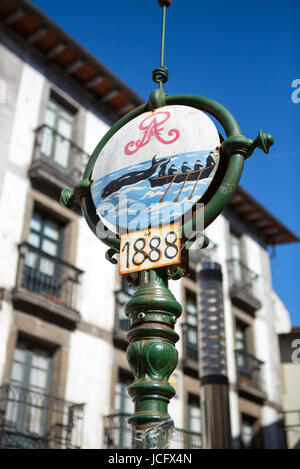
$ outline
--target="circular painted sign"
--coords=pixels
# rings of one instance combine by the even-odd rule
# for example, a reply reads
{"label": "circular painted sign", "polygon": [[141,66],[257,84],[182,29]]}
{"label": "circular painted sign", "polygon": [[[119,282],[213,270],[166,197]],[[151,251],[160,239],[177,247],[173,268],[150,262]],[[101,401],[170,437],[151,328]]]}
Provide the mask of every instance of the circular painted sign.
{"label": "circular painted sign", "polygon": [[123,231],[134,231],[173,222],[178,219],[199,202],[210,185],[218,167],[220,141],[218,132],[212,120],[204,113],[192,107],[180,105],[169,105],[140,115],[130,121],[114,134],[101,151],[93,168],[91,194],[98,215],[107,227],[116,233]]}

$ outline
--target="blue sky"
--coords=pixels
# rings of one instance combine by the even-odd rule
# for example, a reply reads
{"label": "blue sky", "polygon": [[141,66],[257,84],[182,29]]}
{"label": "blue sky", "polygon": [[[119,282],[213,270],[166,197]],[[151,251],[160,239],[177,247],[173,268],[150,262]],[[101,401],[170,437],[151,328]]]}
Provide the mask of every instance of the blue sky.
{"label": "blue sky", "polygon": [[[221,102],[231,111],[238,121],[244,134],[250,138],[255,138],[260,128],[273,134],[276,142],[268,156],[258,149],[246,163],[240,184],[295,233],[300,235],[299,198],[300,152],[299,148],[300,118],[300,103],[292,103],[292,81],[300,78],[300,30],[299,26],[300,0],[266,0],[236,1],[211,0],[207,2],[196,0],[174,0],[167,12],[165,63],[169,70],[169,80],[165,87],[167,94],[189,93],[207,96]],[[151,77],[152,70],[159,66],[161,12],[156,0],[116,0],[112,2],[92,0],[35,0],[32,1],[146,100],[154,86]],[[299,276],[300,253],[299,244],[280,246],[276,248],[276,257],[272,259],[273,286],[290,311],[293,324],[300,324],[300,299]]]}

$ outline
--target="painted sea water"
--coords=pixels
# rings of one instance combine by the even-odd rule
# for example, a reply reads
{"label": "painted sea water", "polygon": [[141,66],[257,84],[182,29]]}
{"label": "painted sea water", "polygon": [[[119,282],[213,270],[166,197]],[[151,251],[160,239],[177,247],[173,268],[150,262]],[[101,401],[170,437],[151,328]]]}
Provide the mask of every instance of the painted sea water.
{"label": "painted sea water", "polygon": [[[195,203],[201,198],[209,186],[217,168],[219,160],[219,153],[212,149],[183,153],[162,158],[154,154],[154,159],[124,168],[114,172],[93,182],[92,187],[92,196],[98,215],[109,228],[116,232],[118,227],[125,231],[133,231],[172,222],[192,208]],[[210,172],[209,177],[200,177],[199,168],[201,168],[203,175]],[[210,171],[205,171],[205,167],[210,165]]]}

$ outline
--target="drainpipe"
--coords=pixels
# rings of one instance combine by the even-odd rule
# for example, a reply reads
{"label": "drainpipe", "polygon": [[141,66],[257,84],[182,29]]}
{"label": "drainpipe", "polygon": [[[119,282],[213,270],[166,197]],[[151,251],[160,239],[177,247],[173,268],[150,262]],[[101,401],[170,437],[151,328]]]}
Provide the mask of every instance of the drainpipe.
{"label": "drainpipe", "polygon": [[208,449],[230,449],[232,445],[229,402],[229,386],[226,367],[226,345],[224,321],[223,295],[222,278],[222,272],[220,264],[209,261],[204,261],[201,265],[201,270],[197,272],[197,280],[200,293],[198,299],[198,313],[199,311],[198,327],[199,372],[201,389],[202,429],[203,448]]}

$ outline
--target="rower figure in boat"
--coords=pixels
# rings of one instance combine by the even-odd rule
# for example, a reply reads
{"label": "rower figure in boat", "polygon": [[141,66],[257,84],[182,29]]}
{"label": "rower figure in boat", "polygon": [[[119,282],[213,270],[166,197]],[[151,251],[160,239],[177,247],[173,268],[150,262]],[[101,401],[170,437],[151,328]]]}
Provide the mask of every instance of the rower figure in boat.
{"label": "rower figure in boat", "polygon": [[197,160],[194,166],[194,171],[196,171],[200,170],[203,166],[200,161],[201,160]]}
{"label": "rower figure in boat", "polygon": [[216,164],[214,159],[213,156],[215,152],[211,151],[208,156],[207,159],[206,163],[206,167],[215,166],[215,164]]}
{"label": "rower figure in boat", "polygon": [[176,164],[172,164],[169,169],[168,171],[168,175],[172,175],[177,174],[178,171],[175,165]]}
{"label": "rower figure in boat", "polygon": [[165,176],[166,174],[166,170],[167,166],[170,161],[170,158],[168,158],[164,163],[160,164],[160,169],[158,174],[159,178],[161,176]]}
{"label": "rower figure in boat", "polygon": [[191,171],[191,168],[189,167],[187,162],[185,161],[182,166],[181,169],[182,173],[185,174]]}

